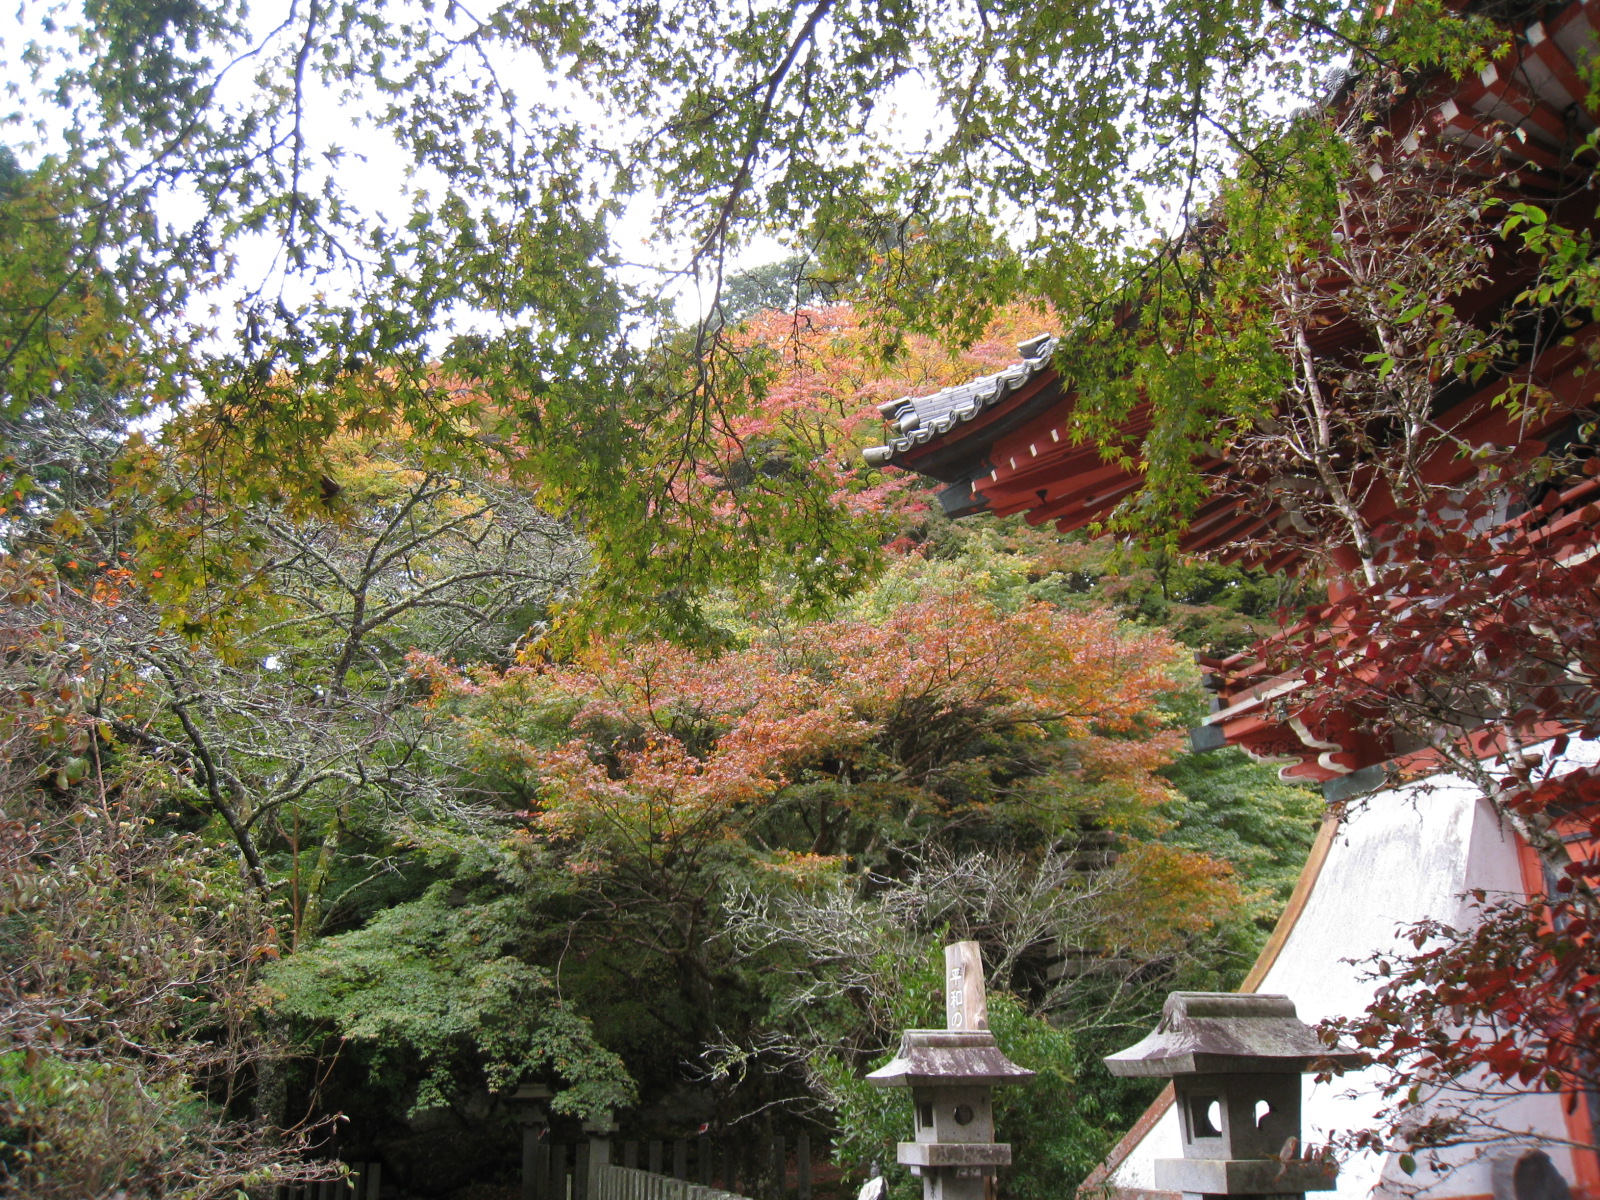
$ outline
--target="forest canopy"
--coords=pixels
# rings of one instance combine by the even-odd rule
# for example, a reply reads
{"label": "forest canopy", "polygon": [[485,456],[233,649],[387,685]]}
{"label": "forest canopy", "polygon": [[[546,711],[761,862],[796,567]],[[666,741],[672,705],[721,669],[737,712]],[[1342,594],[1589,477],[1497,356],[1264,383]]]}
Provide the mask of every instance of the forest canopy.
{"label": "forest canopy", "polygon": [[[1234,981],[1260,945],[1310,840],[1316,799],[1240,761],[1176,764],[1181,726],[1198,707],[1186,654],[1160,620],[1195,638],[1240,640],[1277,603],[1274,581],[1176,563],[1118,571],[1095,546],[1064,547],[1037,531],[953,526],[904,478],[863,485],[846,459],[820,480],[875,533],[876,579],[816,616],[793,611],[794,577],[775,572],[758,589],[701,591],[693,638],[565,625],[561,614],[605,569],[572,519],[549,515],[526,480],[483,464],[425,457],[409,438],[345,433],[329,449],[322,503],[212,493],[208,508],[168,501],[205,470],[186,448],[96,426],[89,406],[16,442],[42,469],[8,554],[6,1012],[17,1048],[0,1079],[10,1170],[44,1196],[115,1186],[161,1195],[325,1172],[336,1127],[346,1152],[378,1155],[421,1193],[511,1169],[514,1127],[505,1096],[530,1079],[550,1086],[558,1120],[626,1111],[635,1129],[676,1130],[653,1113],[669,1101],[713,1129],[804,1128],[832,1141],[841,1165],[863,1171],[895,1137],[893,1113],[856,1078],[928,1004],[927,966],[949,932],[978,938],[992,957],[996,1011],[1060,1091],[1174,985]],[[748,443],[831,445],[879,392],[932,387],[980,362],[916,341],[897,379],[864,353],[860,315],[840,304],[757,316],[737,332],[775,381]],[[1017,1185],[1041,1193],[1087,1171],[1143,1095],[1100,1078],[1069,1128],[1043,1100],[1014,1110],[1054,1151]],[[79,1134],[84,1108],[118,1112],[153,1104],[148,1145]],[[224,621],[194,606],[206,560],[174,549],[201,543],[233,569]],[[1028,308],[1011,313],[971,353],[1001,355]],[[119,943],[142,947],[135,976],[100,950]]]}
{"label": "forest canopy", "polygon": [[[537,483],[548,507],[582,518],[605,576],[636,576],[678,620],[684,579],[748,585],[768,561],[793,574],[799,603],[848,592],[873,560],[823,484],[807,470],[741,470],[740,432],[771,380],[739,343],[720,297],[743,252],[773,238],[791,254],[794,300],[846,291],[871,299],[869,349],[892,354],[911,329],[970,344],[1002,303],[1029,296],[1073,315],[1072,374],[1105,384],[1097,412],[1114,422],[1129,402],[1115,386],[1135,358],[1155,395],[1172,394],[1172,450],[1152,476],[1174,485],[1203,415],[1176,408],[1183,379],[1224,367],[1237,378],[1223,405],[1255,404],[1279,378],[1257,337],[1236,337],[1225,361],[1165,340],[1108,338],[1127,303],[1176,305],[1170,320],[1191,327],[1238,299],[1225,280],[1174,256],[1170,237],[1228,203],[1230,237],[1255,256],[1296,239],[1283,220],[1323,223],[1350,149],[1331,123],[1304,115],[1350,69],[1402,90],[1416,72],[1475,69],[1506,37],[1504,25],[1433,0],[1388,7],[1334,2],[939,5],[821,1],[806,7],[418,3],[377,9],[309,0],[274,23],[233,3],[23,10],[38,22],[18,45],[3,227],[7,407],[14,417],[61,404],[91,379],[140,411],[173,404],[161,436],[205,459],[210,477],[172,486],[168,507],[205,512],[216,487],[301,508],[320,503],[336,438],[406,425],[436,454],[501,465]],[[367,149],[401,165],[394,195],[364,196],[356,183]],[[231,563],[199,549],[220,591],[194,615],[223,611]],[[694,485],[703,469],[732,483],[708,499]],[[1250,168],[1243,191],[1223,186],[1242,164]]]}

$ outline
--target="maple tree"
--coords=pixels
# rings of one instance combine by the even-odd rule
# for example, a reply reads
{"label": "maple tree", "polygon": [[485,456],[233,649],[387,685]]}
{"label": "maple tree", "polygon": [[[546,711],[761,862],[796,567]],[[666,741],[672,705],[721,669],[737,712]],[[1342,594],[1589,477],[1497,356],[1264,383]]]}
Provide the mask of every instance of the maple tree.
{"label": "maple tree", "polygon": [[[204,832],[175,828],[160,766],[116,752],[77,702],[82,655],[64,652],[35,666],[61,668],[53,689],[9,708],[4,726],[4,817],[0,821],[0,1015],[7,1036],[0,1054],[0,1179],[22,1194],[44,1198],[180,1194],[221,1199],[268,1178],[326,1179],[330,1169],[303,1156],[318,1124],[259,1101],[280,1049],[259,1023],[259,969],[279,953],[271,909],[242,879],[234,856]],[[34,640],[7,642],[19,657],[35,656],[51,639],[37,631]]]}
{"label": "maple tree", "polygon": [[[1077,811],[1090,783],[1112,798],[1098,802],[1107,820],[1121,820],[1161,802],[1165,793],[1151,772],[1170,757],[1174,743],[1149,707],[1151,693],[1170,686],[1171,645],[1154,635],[1122,632],[1106,614],[1059,612],[1038,604],[1005,614],[978,600],[943,594],[865,617],[820,622],[709,658],[668,644],[600,643],[573,665],[530,665],[499,674],[456,674],[435,659],[416,661],[434,679],[440,700],[463,704],[468,727],[481,730],[489,762],[527,775],[535,827],[551,839],[585,845],[598,857],[576,859],[576,870],[655,862],[658,854],[688,857],[751,831],[783,787],[806,771],[845,787],[867,784],[860,799],[888,821],[954,818],[970,806],[1037,807],[1036,819],[1050,828]],[[805,853],[825,857],[851,851],[854,793],[843,791],[841,804],[822,803],[800,815],[808,835]],[[997,771],[1008,784],[992,801],[970,785]],[[1030,780],[1053,771],[1048,790]]]}
{"label": "maple tree", "polygon": [[[1599,647],[1593,617],[1600,587],[1590,550],[1593,512],[1555,488],[1522,517],[1496,524],[1509,484],[1458,492],[1404,525],[1380,528],[1374,582],[1314,608],[1283,657],[1304,673],[1309,692],[1298,711],[1321,729],[1354,721],[1401,753],[1401,773],[1419,776],[1443,766],[1487,796],[1541,857],[1545,892],[1518,899],[1475,893],[1472,922],[1425,921],[1406,931],[1416,954],[1380,956],[1371,965],[1379,990],[1366,1013],[1326,1024],[1328,1035],[1349,1035],[1389,1072],[1387,1125],[1409,1149],[1466,1142],[1514,1143],[1526,1133],[1501,1122],[1493,1102],[1529,1086],[1565,1094],[1570,1107],[1600,1084],[1600,1061],[1594,1054],[1600,980],[1596,884],[1600,877],[1600,781],[1586,755],[1567,750],[1597,737],[1593,684]],[[1390,1133],[1367,1132],[1356,1144],[1378,1146]],[[1487,478],[1525,480],[1521,469]]]}
{"label": "maple tree", "polygon": [[[1161,963],[1237,909],[1240,897],[1230,866],[1204,854],[1157,845],[1171,791],[1155,773],[1177,750],[1168,717],[1151,698],[1175,685],[1176,648],[1160,634],[1129,629],[1105,611],[1066,611],[1032,601],[1009,609],[928,583],[919,590],[897,575],[830,620],[750,620],[743,645],[702,652],[655,641],[600,639],[570,662],[534,660],[508,670],[460,669],[425,655],[412,660],[470,751],[471,784],[525,808],[524,853],[563,881],[546,883],[551,911],[571,922],[566,987],[605,995],[615,975],[655,981],[633,1003],[690,1055],[745,1037],[766,1048],[722,1079],[751,1105],[782,1099],[809,1076],[777,1048],[791,1017],[753,1017],[766,972],[729,958],[722,934],[738,889],[799,899],[815,887],[904,891],[937,848],[1001,843],[1058,882],[1061,909],[1100,915],[1072,926],[1083,955]],[[1094,878],[1073,869],[1075,845],[1096,830],[1128,845],[1119,869]],[[1017,935],[1036,958],[1049,940],[1048,921]],[[871,1020],[851,1035],[866,1044],[884,1032]],[[774,949],[804,935],[767,939]]]}
{"label": "maple tree", "polygon": [[[707,637],[706,582],[750,594],[783,595],[794,610],[816,616],[870,580],[886,561],[879,549],[887,542],[897,551],[913,547],[929,503],[923,483],[912,473],[866,465],[858,451],[878,437],[879,403],[909,394],[925,394],[1012,363],[1018,343],[1057,323],[1048,306],[1022,300],[999,309],[966,349],[952,349],[931,336],[911,334],[885,346],[881,319],[868,308],[842,301],[760,311],[720,331],[715,348],[704,362],[677,363],[684,375],[707,374],[717,402],[706,412],[693,408],[659,414],[638,442],[645,466],[639,479],[605,501],[607,524],[631,504],[641,514],[632,534],[620,541],[594,523],[592,509],[579,508],[597,559],[590,622],[614,630],[632,624],[677,638]],[[749,552],[787,527],[788,548],[774,558]],[[787,561],[803,547],[810,560]]]}
{"label": "maple tree", "polygon": [[[1309,688],[1300,711],[1319,725],[1358,717],[1375,738],[1421,760],[1411,771],[1443,764],[1495,800],[1554,873],[1568,873],[1570,823],[1588,821],[1588,768],[1566,760],[1569,744],[1599,738],[1591,682],[1600,666],[1600,643],[1592,618],[1600,580],[1587,548],[1592,535],[1581,496],[1570,508],[1571,521],[1563,522],[1560,489],[1523,516],[1495,525],[1507,489],[1491,486],[1443,499],[1408,523],[1380,526],[1381,547],[1373,556],[1374,582],[1307,609],[1304,628],[1279,655],[1303,671]],[[1572,884],[1582,887],[1587,871],[1573,871]]]}
{"label": "maple tree", "polygon": [[748,412],[718,428],[725,438],[726,466],[713,460],[702,465],[702,480],[716,486],[744,474],[770,474],[775,463],[806,464],[834,486],[829,501],[860,515],[907,505],[920,509],[925,499],[905,492],[921,490],[916,477],[902,471],[872,471],[860,458],[859,449],[878,436],[879,404],[906,396],[928,394],[1012,364],[1018,343],[1057,327],[1057,316],[1046,306],[1018,301],[997,312],[972,343],[955,352],[925,334],[902,335],[898,347],[882,347],[881,318],[855,304],[838,302],[787,309],[768,309],[752,315],[729,334],[729,351],[744,356],[762,376],[763,384]]}
{"label": "maple tree", "polygon": [[[1390,1074],[1382,1089],[1390,1104],[1382,1116],[1388,1129],[1356,1131],[1349,1141],[1352,1146],[1385,1149],[1398,1129],[1406,1151],[1467,1142],[1482,1145],[1526,1145],[1527,1131],[1499,1114],[1496,1103],[1533,1087],[1563,1095],[1570,1114],[1600,1081],[1600,949],[1591,905],[1573,900],[1570,876],[1558,880],[1554,895],[1535,903],[1474,892],[1471,924],[1424,921],[1406,930],[1414,954],[1380,956],[1370,964],[1379,986],[1366,1013],[1323,1024],[1325,1036],[1349,1038]],[[1592,1131],[1575,1145],[1600,1143]],[[1593,863],[1585,863],[1582,875],[1593,877]]]}
{"label": "maple tree", "polygon": [[[1326,192],[1337,141],[1314,123],[1286,121],[1284,96],[1316,102],[1328,67],[1347,62],[1398,72],[1476,67],[1507,35],[1493,20],[1439,0],[1381,8],[1335,0],[1285,6],[1257,0],[1227,10],[1187,0],[1009,9],[822,1],[802,9],[738,14],[695,0],[660,9],[501,0],[479,12],[448,4],[400,14],[313,3],[259,27],[235,0],[182,7],[25,11],[14,66],[24,163],[3,173],[3,400],[9,415],[48,410],[98,372],[140,413],[172,405],[160,439],[209,455],[217,492],[314,504],[341,435],[405,426],[456,467],[514,456],[560,511],[581,514],[608,576],[632,571],[670,607],[683,578],[747,581],[781,562],[810,602],[849,592],[866,564],[845,520],[803,476],[756,475],[790,500],[743,498],[751,516],[730,536],[725,505],[681,506],[696,461],[718,461],[754,385],[719,299],[738,248],[775,233],[832,295],[854,288],[874,297],[881,343],[898,345],[901,327],[976,342],[997,308],[1025,295],[1074,314],[1083,376],[1103,381],[1109,411],[1131,354],[1158,379],[1170,347],[1111,337],[1126,305],[1161,293],[1202,323],[1211,303],[1160,235],[1201,218],[1213,187],[1243,157],[1299,196]],[[923,107],[940,114],[919,148],[887,114],[911,74],[924,79]],[[1190,390],[1154,390],[1178,435],[1155,473],[1174,483],[1197,430],[1179,409]],[[372,144],[391,150],[409,175],[376,201],[361,193],[359,157]],[[665,293],[682,284],[704,291],[704,315],[685,320]],[[647,216],[651,266],[638,270],[629,217]],[[514,87],[517,77],[567,81],[544,91]],[[351,120],[344,130],[318,116],[336,109]]]}
{"label": "maple tree", "polygon": [[381,1094],[395,1077],[416,1079],[402,1109],[409,1115],[445,1108],[478,1095],[503,1094],[527,1078],[541,1077],[555,1084],[551,1111],[591,1118],[633,1104],[637,1090],[618,1054],[597,1042],[591,1022],[561,995],[553,971],[529,961],[528,924],[520,918],[521,900],[514,892],[468,910],[449,901],[454,882],[432,887],[420,898],[389,907],[361,928],[330,937],[265,969],[260,987],[276,1018],[295,1022],[305,1051],[333,1070],[342,1065],[360,1084]]}

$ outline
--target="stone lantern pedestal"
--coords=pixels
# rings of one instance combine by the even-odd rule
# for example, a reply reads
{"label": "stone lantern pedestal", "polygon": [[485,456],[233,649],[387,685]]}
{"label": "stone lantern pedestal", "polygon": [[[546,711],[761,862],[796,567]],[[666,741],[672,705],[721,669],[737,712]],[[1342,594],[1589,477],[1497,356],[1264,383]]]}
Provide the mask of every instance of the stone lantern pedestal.
{"label": "stone lantern pedestal", "polygon": [[538,1184],[543,1175],[539,1159],[540,1139],[549,1122],[547,1105],[554,1092],[547,1086],[539,1083],[522,1083],[508,1099],[522,1129],[522,1165],[520,1194],[521,1200],[537,1200]]}
{"label": "stone lantern pedestal", "polygon": [[1172,993],[1156,1030],[1136,1045],[1103,1060],[1115,1076],[1171,1078],[1174,1087],[1184,1158],[1155,1160],[1156,1188],[1183,1192],[1186,1200],[1210,1200],[1227,1196],[1292,1197],[1336,1188],[1337,1165],[1328,1157],[1304,1155],[1301,1143],[1301,1077],[1316,1061],[1355,1066],[1360,1056],[1328,1049],[1296,1015],[1293,1003],[1286,996],[1227,993]]}
{"label": "stone lantern pedestal", "polygon": [[1011,1162],[1011,1146],[994,1142],[992,1088],[999,1084],[1025,1082],[1035,1074],[1007,1060],[987,1027],[986,1003],[977,943],[965,942],[946,947],[948,1030],[906,1030],[894,1060],[865,1077],[877,1087],[908,1086],[912,1094],[916,1140],[898,1144],[897,1160],[923,1178],[924,1200],[983,1200],[992,1195],[995,1171]]}
{"label": "stone lantern pedestal", "polygon": [[620,1129],[612,1112],[606,1112],[582,1122],[582,1128],[587,1137],[587,1161],[583,1164],[586,1180],[586,1198],[593,1200],[600,1195],[600,1183],[604,1168],[611,1163],[611,1138]]}

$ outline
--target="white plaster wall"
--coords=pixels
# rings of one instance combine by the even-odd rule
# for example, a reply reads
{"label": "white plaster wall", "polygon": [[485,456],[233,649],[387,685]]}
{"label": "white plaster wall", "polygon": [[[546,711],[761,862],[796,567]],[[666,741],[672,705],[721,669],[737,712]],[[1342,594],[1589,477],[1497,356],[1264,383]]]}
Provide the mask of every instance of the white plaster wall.
{"label": "white plaster wall", "polygon": [[[1258,990],[1289,995],[1305,1022],[1363,1011],[1374,991],[1359,963],[1377,952],[1401,948],[1398,929],[1429,916],[1461,923],[1469,913],[1462,894],[1475,887],[1520,894],[1522,883],[1514,838],[1472,786],[1456,777],[1442,776],[1405,788],[1379,793],[1359,803],[1340,830],[1303,911]],[[1344,1164],[1336,1195],[1342,1200],[1421,1194],[1429,1200],[1488,1195],[1492,1189],[1488,1159],[1464,1148],[1421,1161],[1414,1177],[1399,1171],[1396,1156],[1363,1155]],[[1320,1144],[1335,1130],[1370,1127],[1381,1104],[1374,1072],[1360,1072],[1320,1085],[1305,1077],[1305,1143]],[[1181,1156],[1176,1111],[1170,1108],[1110,1177],[1114,1187],[1153,1189],[1154,1159]],[[1497,1110],[1500,1121],[1564,1136],[1565,1127],[1558,1097],[1528,1094]],[[1565,1150],[1546,1147],[1557,1167],[1571,1180],[1571,1162]],[[1451,1169],[1441,1176],[1429,1170],[1432,1160]]]}

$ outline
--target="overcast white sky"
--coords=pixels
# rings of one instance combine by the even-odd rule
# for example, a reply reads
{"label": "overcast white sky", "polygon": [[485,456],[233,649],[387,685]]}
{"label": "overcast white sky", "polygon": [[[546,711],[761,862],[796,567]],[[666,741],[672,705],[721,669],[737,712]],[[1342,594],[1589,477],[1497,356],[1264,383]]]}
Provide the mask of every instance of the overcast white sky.
{"label": "overcast white sky", "polygon": [[[313,149],[342,146],[347,156],[332,172],[347,201],[361,211],[402,220],[410,205],[409,191],[437,183],[426,174],[408,175],[409,158],[387,133],[361,121],[367,98],[346,101],[308,70],[306,131]],[[32,140],[49,149],[65,114],[28,94],[27,72],[18,59],[29,40],[42,38],[57,48],[66,47],[65,37],[44,33],[44,21],[50,14],[62,26],[75,19],[77,4],[67,0],[69,10],[32,0],[24,0],[0,21],[0,76],[10,81],[18,116],[10,131],[0,131],[0,136],[14,145]],[[629,269],[633,283],[663,287],[686,319],[700,314],[708,301],[690,280],[670,273],[689,256],[686,244],[661,237],[652,226],[653,198],[647,194],[637,198],[613,233],[622,258],[639,265]],[[213,298],[221,310],[216,318],[224,333],[232,322],[233,300],[266,283],[269,296],[282,288],[285,301],[292,305],[316,288],[336,299],[341,291],[341,279],[284,280],[278,246],[270,238],[241,239],[237,276],[230,293]],[[906,76],[879,110],[880,129],[894,145],[907,149],[921,146],[939,118],[917,75]],[[588,102],[564,79],[550,79],[533,56],[517,62],[504,50],[494,67],[525,96],[556,99],[581,114]],[[250,21],[258,42],[280,26],[292,10],[287,0],[267,0],[254,6]],[[730,266],[736,269],[776,260],[786,252],[777,238],[753,238]],[[247,63],[231,72],[221,94],[222,102],[238,101],[252,84],[256,63]],[[201,215],[197,200],[179,195],[168,198],[167,210],[174,220],[191,221]],[[593,124],[625,134],[608,114],[590,105]],[[404,2],[385,11],[391,21],[404,11]],[[464,314],[462,319],[486,320],[482,314]]]}
{"label": "overcast white sky", "polygon": [[[409,175],[409,157],[387,133],[360,120],[366,103],[345,101],[308,70],[306,132],[313,149],[340,146],[347,156],[332,172],[347,201],[365,213],[403,220],[412,190],[437,184],[427,173]],[[65,113],[31,93],[27,70],[19,58],[30,41],[39,40],[62,52],[71,45],[67,37],[46,32],[46,20],[68,28],[77,17],[77,6],[22,1],[0,20],[0,77],[10,81],[11,126],[0,135],[30,159],[30,145],[37,152],[57,148]],[[709,301],[690,279],[668,277],[687,257],[687,245],[662,237],[653,228],[652,197],[638,197],[613,232],[621,257],[638,265],[628,271],[638,285],[661,285],[686,319],[700,314]],[[231,293],[210,299],[221,309],[216,319],[226,331],[234,299],[265,284],[269,295],[282,290],[285,301],[291,304],[317,290],[336,297],[341,289],[338,277],[311,281],[284,279],[279,247],[268,237],[246,238],[238,241],[238,267]],[[913,76],[904,80],[890,102],[879,108],[884,125],[900,145],[920,144],[928,132],[934,109],[920,94],[920,82]],[[581,114],[589,102],[562,79],[550,79],[536,60],[516,61],[507,56],[495,67],[524,94],[554,96]],[[255,4],[249,21],[257,43],[269,38],[292,10],[285,0]],[[787,252],[776,238],[760,237],[742,248],[731,266],[733,270],[776,260]],[[230,71],[219,96],[223,103],[236,102],[251,88],[256,63],[246,63]],[[197,199],[174,194],[166,200],[166,211],[174,221],[191,221],[202,215]],[[598,127],[618,128],[605,112],[593,107],[591,120]],[[219,49],[216,61],[225,62],[228,55]],[[396,18],[398,6],[385,15]]]}

